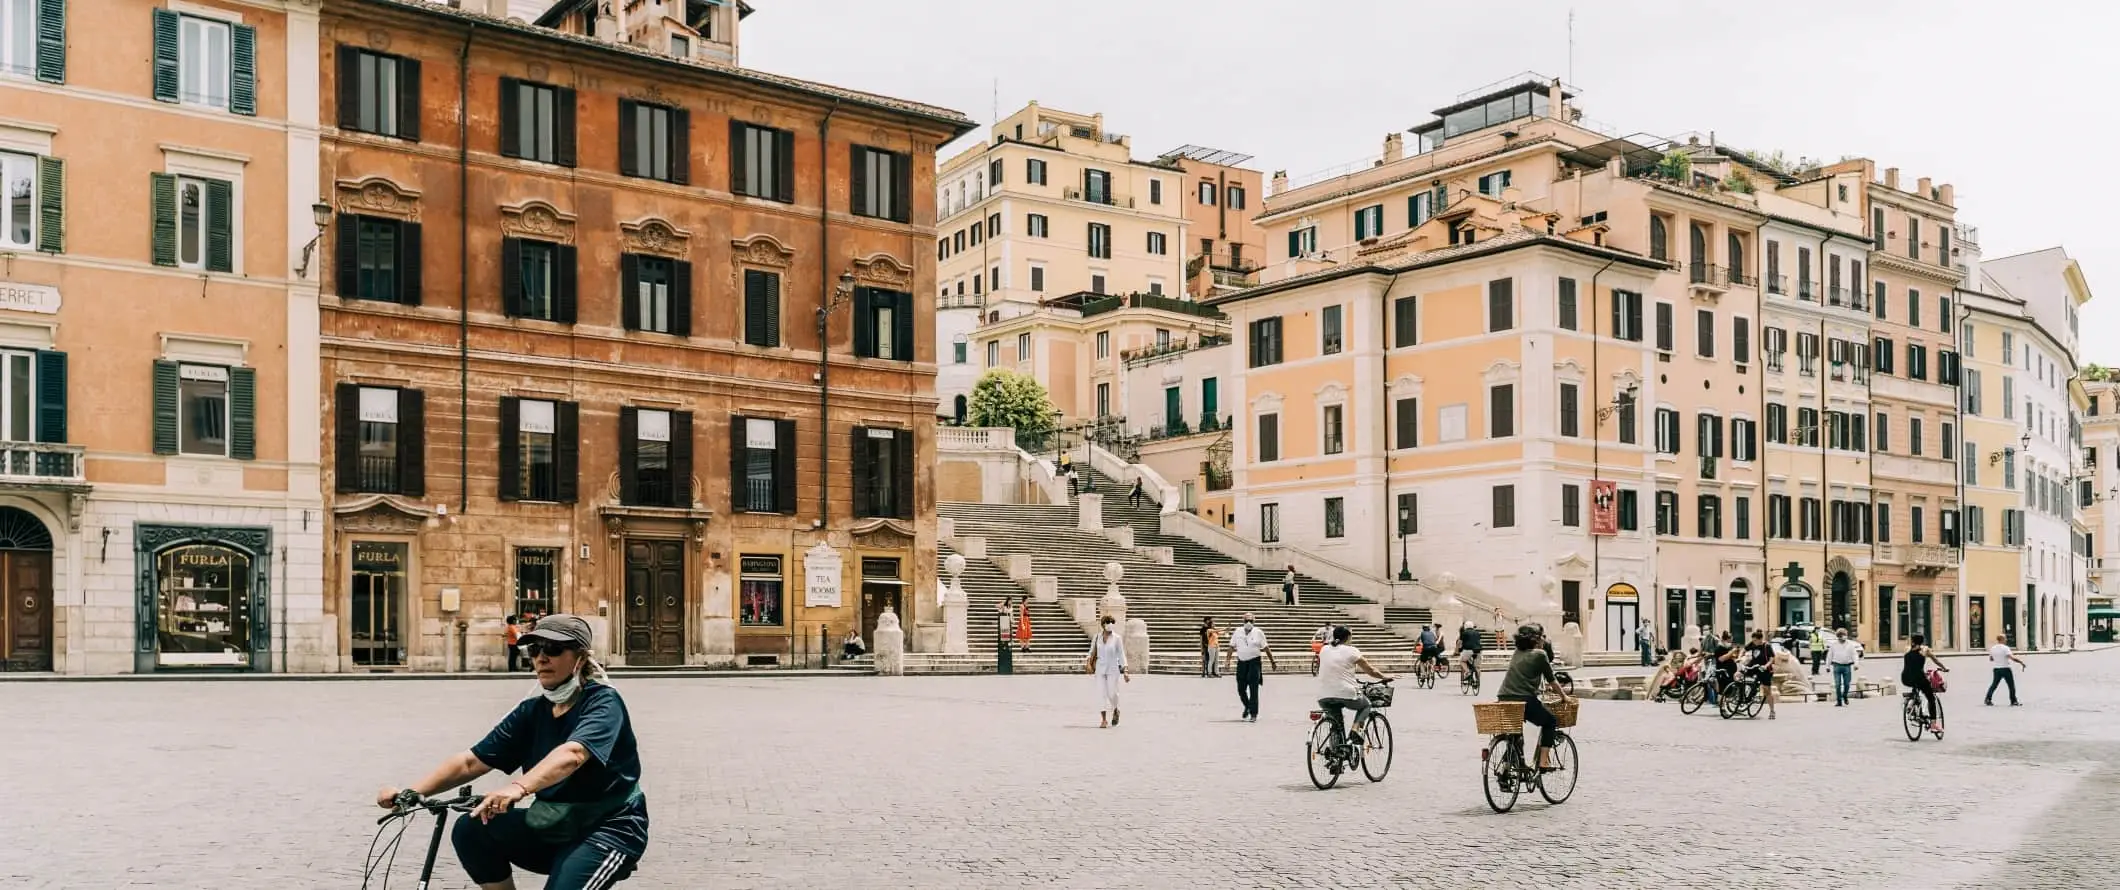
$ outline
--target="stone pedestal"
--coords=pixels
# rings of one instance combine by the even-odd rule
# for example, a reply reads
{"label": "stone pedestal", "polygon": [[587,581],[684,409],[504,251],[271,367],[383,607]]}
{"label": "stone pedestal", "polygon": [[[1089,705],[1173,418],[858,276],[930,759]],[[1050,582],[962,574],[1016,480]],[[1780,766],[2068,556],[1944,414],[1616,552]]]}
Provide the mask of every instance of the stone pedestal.
{"label": "stone pedestal", "polygon": [[1554,639],[1555,655],[1565,664],[1581,666],[1583,661],[1585,641],[1580,627],[1577,623],[1571,622],[1562,626],[1561,631]]}
{"label": "stone pedestal", "polygon": [[1126,620],[1126,598],[1120,593],[1119,583],[1124,573],[1123,567],[1119,562],[1106,562],[1104,574],[1108,584],[1107,592],[1098,603],[1100,616],[1110,617],[1123,628]]}
{"label": "stone pedestal", "polygon": [[1147,625],[1144,619],[1134,618],[1125,620],[1123,642],[1129,671],[1138,674],[1147,674],[1150,665],[1151,649]]}
{"label": "stone pedestal", "polygon": [[1097,532],[1102,530],[1101,513],[1102,495],[1087,493],[1077,495],[1078,530]]}
{"label": "stone pedestal", "polygon": [[1698,648],[1702,642],[1702,633],[1699,625],[1686,625],[1680,646],[1688,651]]}
{"label": "stone pedestal", "polygon": [[902,676],[905,671],[905,636],[898,617],[889,607],[879,616],[874,635],[874,664],[878,674],[889,676]]}
{"label": "stone pedestal", "polygon": [[968,596],[961,588],[944,587],[943,604],[944,628],[942,650],[943,654],[960,655],[969,653]]}

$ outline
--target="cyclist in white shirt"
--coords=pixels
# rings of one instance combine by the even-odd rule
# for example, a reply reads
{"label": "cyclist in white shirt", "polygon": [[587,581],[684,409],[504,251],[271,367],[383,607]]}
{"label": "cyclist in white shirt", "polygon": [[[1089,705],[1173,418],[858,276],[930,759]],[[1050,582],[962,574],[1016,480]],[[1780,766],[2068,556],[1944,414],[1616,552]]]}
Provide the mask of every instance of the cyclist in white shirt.
{"label": "cyclist in white shirt", "polygon": [[1993,697],[1997,686],[2006,683],[2008,687],[2011,706],[2020,706],[2018,699],[2012,664],[2021,669],[2028,667],[2021,659],[2015,656],[2002,635],[1997,635],[1994,644],[1988,651],[1993,671],[1993,678],[1986,694],[1984,705],[1993,706]]}
{"label": "cyclist in white shirt", "polygon": [[1349,725],[1343,721],[1344,709],[1354,708],[1354,720],[1358,723],[1371,706],[1362,692],[1357,670],[1382,681],[1392,679],[1368,663],[1359,649],[1348,643],[1352,632],[1345,626],[1331,627],[1330,643],[1319,653],[1319,706],[1325,710],[1333,728],[1333,742],[1335,746],[1342,743],[1343,727]]}

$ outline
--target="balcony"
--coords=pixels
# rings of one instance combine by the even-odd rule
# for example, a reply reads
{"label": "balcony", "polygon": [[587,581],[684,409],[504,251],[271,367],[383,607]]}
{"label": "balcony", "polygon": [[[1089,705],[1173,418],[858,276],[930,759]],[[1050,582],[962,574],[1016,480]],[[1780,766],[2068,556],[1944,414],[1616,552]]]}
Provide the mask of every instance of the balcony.
{"label": "balcony", "polygon": [[1120,351],[1121,362],[1128,368],[1151,363],[1158,359],[1179,355],[1195,349],[1203,349],[1227,344],[1232,341],[1228,335],[1201,335],[1197,340],[1187,339],[1175,339],[1166,344],[1154,345]]}
{"label": "balcony", "polygon": [[977,309],[984,308],[986,304],[986,296],[982,294],[953,294],[938,298],[937,310],[960,309]]}
{"label": "balcony", "polygon": [[1063,190],[1063,196],[1066,200],[1132,209],[1136,206],[1134,198],[1130,196],[1122,196],[1106,193],[1085,195],[1084,190],[1077,188],[1068,188]]}
{"label": "balcony", "polygon": [[1881,543],[1876,545],[1877,561],[1881,563],[1902,565],[1909,573],[1934,574],[1957,567],[1959,563],[1958,551],[1953,547],[1938,545],[1894,543]]}
{"label": "balcony", "polygon": [[1742,268],[1733,266],[1727,269],[1726,282],[1733,286],[1756,287],[1758,283],[1757,276],[1748,276]]}
{"label": "balcony", "polygon": [[1192,301],[1154,294],[1102,295],[1084,293],[1049,301],[1053,305],[1065,305],[1064,301],[1078,296],[1078,312],[1084,318],[1125,308],[1156,309],[1222,321],[1228,317],[1220,310]]}
{"label": "balcony", "polygon": [[0,442],[0,483],[12,487],[46,487],[80,485],[85,489],[84,446],[64,444]]}
{"label": "balcony", "polygon": [[1728,291],[1728,276],[1719,265],[1696,262],[1689,264],[1689,282],[1695,294],[1714,298]]}
{"label": "balcony", "polygon": [[1797,287],[1797,296],[1800,300],[1814,302],[1818,300],[1817,286],[1809,280],[1799,280]]}
{"label": "balcony", "polygon": [[1787,276],[1779,275],[1765,276],[1766,289],[1770,294],[1787,295]]}

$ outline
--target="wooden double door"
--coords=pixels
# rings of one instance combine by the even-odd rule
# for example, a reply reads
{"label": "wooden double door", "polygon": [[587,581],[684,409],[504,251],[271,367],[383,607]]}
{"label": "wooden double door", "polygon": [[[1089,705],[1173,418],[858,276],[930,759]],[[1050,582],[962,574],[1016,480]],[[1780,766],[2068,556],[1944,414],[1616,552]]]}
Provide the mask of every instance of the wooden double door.
{"label": "wooden double door", "polygon": [[636,666],[672,666],[685,664],[686,571],[683,542],[674,540],[628,539],[625,544],[624,621],[627,665]]}
{"label": "wooden double door", "polygon": [[0,671],[48,671],[53,669],[53,608],[51,592],[51,555],[49,551],[0,550],[0,625]]}

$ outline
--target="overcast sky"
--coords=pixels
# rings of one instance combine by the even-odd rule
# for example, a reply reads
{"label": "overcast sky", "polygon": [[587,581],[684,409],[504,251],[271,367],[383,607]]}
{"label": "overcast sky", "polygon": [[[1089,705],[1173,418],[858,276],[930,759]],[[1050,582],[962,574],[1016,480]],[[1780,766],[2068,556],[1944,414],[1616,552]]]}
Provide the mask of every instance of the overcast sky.
{"label": "overcast sky", "polygon": [[1130,135],[1138,158],[1191,142],[1256,155],[1252,167],[1301,175],[1378,154],[1384,134],[1424,122],[1460,93],[1529,69],[1565,78],[1580,89],[1584,117],[1619,130],[1666,136],[1711,131],[1733,147],[1832,160],[1850,154],[1901,168],[1905,183],[1925,175],[1956,186],[1959,221],[1978,226],[1984,255],[1994,257],[2061,244],[2080,262],[2097,298],[2085,309],[2083,359],[2120,364],[2120,243],[2113,235],[2120,204],[2120,169],[2107,168],[2119,111],[2120,5],[2013,0],[1811,2],[1717,4],[1603,0],[1576,3],[1571,76],[1567,2],[1440,3],[1427,0],[1073,0],[1064,4],[1009,0],[751,0],[758,11],[743,24],[744,65],[955,108],[986,124],[1009,112],[1032,100],[1074,112],[1104,112],[1108,129]]}

